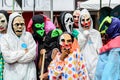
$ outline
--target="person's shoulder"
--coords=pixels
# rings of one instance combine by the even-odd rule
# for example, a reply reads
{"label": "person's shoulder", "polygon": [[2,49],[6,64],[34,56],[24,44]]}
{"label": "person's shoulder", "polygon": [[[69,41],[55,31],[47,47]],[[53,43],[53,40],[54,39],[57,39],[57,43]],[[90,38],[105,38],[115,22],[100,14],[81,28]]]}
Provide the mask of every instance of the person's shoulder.
{"label": "person's shoulder", "polygon": [[24,36],[27,38],[29,38],[33,37],[31,33],[26,31]]}
{"label": "person's shoulder", "polygon": [[91,32],[95,34],[100,34],[100,32],[96,29],[92,29]]}
{"label": "person's shoulder", "polygon": [[25,34],[28,35],[32,35],[30,32],[26,31]]}
{"label": "person's shoulder", "polygon": [[0,43],[1,41],[5,41],[11,38],[10,37],[8,34],[7,34],[3,34],[0,38]]}
{"label": "person's shoulder", "polygon": [[92,29],[92,31],[97,32],[99,33],[100,32],[96,29]]}
{"label": "person's shoulder", "polygon": [[113,48],[109,51],[116,51],[120,52],[120,48]]}
{"label": "person's shoulder", "polygon": [[0,37],[2,38],[6,38],[10,36],[8,34],[4,34]]}

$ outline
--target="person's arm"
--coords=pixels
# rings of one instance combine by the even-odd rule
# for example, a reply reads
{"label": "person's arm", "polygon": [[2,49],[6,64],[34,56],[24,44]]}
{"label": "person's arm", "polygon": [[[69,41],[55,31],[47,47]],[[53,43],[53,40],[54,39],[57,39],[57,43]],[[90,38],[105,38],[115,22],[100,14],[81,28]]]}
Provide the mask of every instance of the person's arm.
{"label": "person's arm", "polygon": [[41,78],[46,80],[47,79],[48,80],[48,72],[46,72],[42,75],[38,77],[40,78],[43,77]]}
{"label": "person's arm", "polygon": [[59,49],[58,48],[54,48],[52,51],[51,57],[52,61],[56,56],[56,55],[59,51]]}
{"label": "person's arm", "polygon": [[86,44],[87,40],[83,34],[84,33],[79,32],[78,37],[78,41],[80,48],[80,49],[84,48],[85,44]]}
{"label": "person's arm", "polygon": [[120,54],[120,49],[119,48],[115,49],[115,48],[111,50],[110,51],[108,57],[107,62],[102,73],[104,73],[102,75],[102,79],[100,80],[119,80],[119,66],[120,68],[119,63],[120,59],[120,55],[119,52]]}
{"label": "person's arm", "polygon": [[18,61],[19,59],[25,55],[25,50],[11,50],[11,49],[6,39],[4,38],[6,37],[2,37],[0,41],[1,41],[1,49],[3,57],[5,61],[5,62],[10,63],[14,63]]}
{"label": "person's arm", "polygon": [[[95,47],[99,55],[100,52],[100,49],[103,45],[101,36],[99,32],[95,34],[97,34],[96,36],[96,40]],[[94,34],[96,33],[92,33]]]}
{"label": "person's arm", "polygon": [[25,37],[28,37],[29,41],[28,39],[29,42],[27,46],[28,46],[26,50],[27,50],[24,56],[18,60],[19,63],[23,63],[30,62],[34,60],[36,55],[36,45],[35,41],[30,33]]}
{"label": "person's arm", "polygon": [[49,66],[48,65],[48,70],[49,80],[52,80],[57,79],[55,80],[59,79],[59,78],[61,75],[64,65],[64,61],[60,60],[60,56],[59,52],[58,52],[55,57],[51,62]]}

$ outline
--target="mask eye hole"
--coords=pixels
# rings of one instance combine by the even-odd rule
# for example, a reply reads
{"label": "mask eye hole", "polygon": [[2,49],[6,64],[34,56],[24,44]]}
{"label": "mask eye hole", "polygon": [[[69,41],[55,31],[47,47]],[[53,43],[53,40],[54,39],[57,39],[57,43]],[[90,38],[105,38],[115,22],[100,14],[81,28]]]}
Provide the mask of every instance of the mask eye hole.
{"label": "mask eye hole", "polygon": [[60,40],[63,42],[65,42],[65,40],[63,39]]}
{"label": "mask eye hole", "polygon": [[71,17],[71,22],[73,22],[73,19]]}
{"label": "mask eye hole", "polygon": [[86,20],[89,21],[91,19],[89,18]]}
{"label": "mask eye hole", "polygon": [[79,18],[79,16],[73,16],[73,18]]}
{"label": "mask eye hole", "polygon": [[14,24],[17,26],[19,26],[19,23]]}
{"label": "mask eye hole", "polygon": [[24,26],[26,24],[22,23],[15,23],[14,26],[18,27],[20,24],[20,26]]}
{"label": "mask eye hole", "polygon": [[69,17],[66,21],[67,23],[69,21]]}
{"label": "mask eye hole", "polygon": [[40,24],[35,24],[36,29],[37,28],[40,28]]}
{"label": "mask eye hole", "polygon": [[72,42],[71,38],[70,40],[67,40],[67,42]]}
{"label": "mask eye hole", "polygon": [[2,23],[6,22],[4,21],[6,20],[1,20]]}
{"label": "mask eye hole", "polygon": [[26,24],[22,23],[21,22],[21,26],[24,26]]}
{"label": "mask eye hole", "polygon": [[82,19],[83,23],[85,20],[86,19]]}
{"label": "mask eye hole", "polygon": [[44,23],[40,24],[41,23],[39,23],[35,24],[35,27],[38,28],[44,28]]}

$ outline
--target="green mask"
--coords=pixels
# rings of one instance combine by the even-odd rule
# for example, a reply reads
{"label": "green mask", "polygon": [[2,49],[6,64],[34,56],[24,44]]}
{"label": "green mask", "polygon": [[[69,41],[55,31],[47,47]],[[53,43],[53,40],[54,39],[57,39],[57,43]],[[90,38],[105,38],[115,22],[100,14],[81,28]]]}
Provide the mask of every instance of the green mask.
{"label": "green mask", "polygon": [[52,31],[51,38],[56,37],[62,34],[63,33],[62,30],[58,29],[56,29]]}
{"label": "green mask", "polygon": [[41,36],[45,35],[44,34],[44,30],[37,30],[36,32]]}
{"label": "green mask", "polygon": [[37,34],[41,35],[39,36],[44,36],[44,31],[45,33],[44,27],[44,23],[40,24],[41,23],[36,23],[35,26]]}
{"label": "green mask", "polygon": [[41,23],[36,23],[35,26],[37,28],[44,28],[44,23],[40,24]]}
{"label": "green mask", "polygon": [[104,18],[100,25],[99,29],[100,33],[103,33],[101,34],[106,33],[106,31],[108,28],[108,26],[104,25],[105,21],[107,21],[109,23],[113,22],[112,21],[112,17],[107,16],[107,17]]}

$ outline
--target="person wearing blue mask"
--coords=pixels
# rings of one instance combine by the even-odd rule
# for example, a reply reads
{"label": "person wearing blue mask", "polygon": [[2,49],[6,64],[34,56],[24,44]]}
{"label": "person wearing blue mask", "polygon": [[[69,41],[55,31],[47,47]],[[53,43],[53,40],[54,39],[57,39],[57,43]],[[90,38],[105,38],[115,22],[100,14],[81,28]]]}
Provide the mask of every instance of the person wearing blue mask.
{"label": "person wearing blue mask", "polygon": [[[119,43],[120,39],[120,20],[118,18],[112,17],[107,16],[107,18],[106,16],[102,22],[101,26],[99,28],[100,32],[103,32],[104,31],[107,36],[108,41],[107,42],[103,47],[101,47],[99,55],[99,57],[96,69],[95,78],[94,80],[118,80],[120,79],[119,74],[120,76],[119,66],[120,68],[120,41]],[[104,25],[106,26],[103,26]]]}

